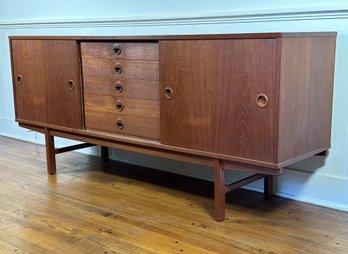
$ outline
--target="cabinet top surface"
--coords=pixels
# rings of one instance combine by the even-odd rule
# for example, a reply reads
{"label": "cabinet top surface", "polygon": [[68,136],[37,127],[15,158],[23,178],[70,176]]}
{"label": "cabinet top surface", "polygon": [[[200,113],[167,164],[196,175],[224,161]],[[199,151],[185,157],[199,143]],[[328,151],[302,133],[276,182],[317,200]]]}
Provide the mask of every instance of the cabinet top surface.
{"label": "cabinet top surface", "polygon": [[87,40],[150,40],[176,40],[180,39],[185,40],[213,39],[269,39],[276,38],[299,37],[305,37],[336,36],[338,32],[311,32],[289,33],[284,33],[276,32],[274,33],[250,33],[228,34],[208,34],[186,35],[148,35],[144,36],[140,35],[134,36],[10,36],[9,39],[12,40],[24,39],[39,40],[45,39],[46,40],[78,40],[82,41]]}

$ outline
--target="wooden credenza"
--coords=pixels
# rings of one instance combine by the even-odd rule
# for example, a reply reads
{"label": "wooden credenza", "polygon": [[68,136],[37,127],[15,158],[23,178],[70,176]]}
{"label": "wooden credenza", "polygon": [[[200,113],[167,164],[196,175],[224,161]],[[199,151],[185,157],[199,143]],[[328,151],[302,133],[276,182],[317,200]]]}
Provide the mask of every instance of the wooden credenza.
{"label": "wooden credenza", "polygon": [[[283,33],[204,35],[111,37],[37,37],[21,36],[10,37],[16,120],[20,126],[46,134],[46,143],[48,174],[56,173],[55,154],[100,144],[102,160],[108,160],[108,148],[115,148],[214,167],[215,185],[215,205],[214,218],[219,221],[224,219],[225,193],[264,177],[266,198],[272,195],[272,176],[280,174],[283,167],[311,156],[325,152],[330,146],[331,118],[336,32],[321,33]],[[231,184],[225,184],[224,169],[255,173],[249,177]],[[81,141],[86,143],[69,147],[55,148],[54,143],[55,136]]]}

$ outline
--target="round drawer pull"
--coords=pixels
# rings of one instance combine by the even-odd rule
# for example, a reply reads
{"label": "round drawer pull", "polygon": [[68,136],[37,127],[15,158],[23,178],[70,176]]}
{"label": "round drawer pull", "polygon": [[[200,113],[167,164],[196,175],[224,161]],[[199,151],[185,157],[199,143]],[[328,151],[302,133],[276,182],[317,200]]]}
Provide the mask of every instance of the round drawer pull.
{"label": "round drawer pull", "polygon": [[16,78],[17,84],[20,85],[23,83],[23,77],[20,75],[19,74]]}
{"label": "round drawer pull", "polygon": [[116,55],[120,55],[121,53],[121,48],[119,44],[114,44],[113,48],[114,52]]}
{"label": "round drawer pull", "polygon": [[124,129],[124,124],[122,120],[120,119],[118,119],[116,123],[116,127],[120,130]]}
{"label": "round drawer pull", "polygon": [[260,94],[256,96],[256,103],[259,108],[264,108],[269,104],[269,100],[268,97],[264,94]]}
{"label": "round drawer pull", "polygon": [[173,95],[173,91],[170,87],[166,87],[164,91],[164,95],[166,99],[171,99]]}
{"label": "round drawer pull", "polygon": [[74,90],[75,88],[75,84],[73,80],[69,80],[67,85],[70,90]]}
{"label": "round drawer pull", "polygon": [[122,67],[121,63],[116,63],[115,67],[115,71],[117,74],[121,74],[122,72]]}
{"label": "round drawer pull", "polygon": [[119,112],[123,111],[124,107],[124,105],[122,101],[117,101],[116,104],[116,108],[118,112],[119,110]]}
{"label": "round drawer pull", "polygon": [[123,84],[120,82],[116,82],[115,89],[115,90],[117,93],[121,93],[123,90]]}

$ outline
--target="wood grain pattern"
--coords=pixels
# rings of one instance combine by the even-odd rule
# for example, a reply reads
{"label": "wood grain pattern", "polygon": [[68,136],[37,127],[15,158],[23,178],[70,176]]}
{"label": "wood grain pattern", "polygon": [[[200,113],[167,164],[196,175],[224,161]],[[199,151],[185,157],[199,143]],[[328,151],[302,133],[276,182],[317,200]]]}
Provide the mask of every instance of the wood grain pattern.
{"label": "wood grain pattern", "polygon": [[[115,77],[118,79],[135,79],[156,81],[159,80],[159,66],[158,61],[138,60],[127,60],[123,59],[117,60],[96,59],[82,58],[83,75],[89,77]],[[119,74],[115,72],[115,65],[119,63],[122,67],[122,72]]]}
{"label": "wood grain pattern", "polygon": [[[135,98],[147,100],[155,100],[159,101],[159,82],[157,81],[146,80],[132,79],[120,79],[116,77],[94,77],[84,76],[84,94],[107,95],[113,95],[119,97]],[[120,84],[122,91],[118,93],[115,88],[117,83]]]}
{"label": "wood grain pattern", "polygon": [[[133,116],[150,119],[159,120],[159,116],[160,114],[159,110],[160,104],[159,106],[159,101],[148,100],[136,99],[124,97],[125,98],[110,96],[102,96],[98,95],[98,96],[91,94],[85,94],[84,100],[85,104],[85,112],[87,113],[91,111],[97,111],[103,113],[114,113],[120,116]],[[116,103],[121,101],[124,106],[123,110],[120,112],[116,110]]]}
{"label": "wood grain pattern", "polygon": [[[41,41],[35,43],[35,42],[17,40],[13,40],[11,43],[12,69],[13,86],[14,94],[16,118],[18,120],[23,119],[38,122],[43,122],[47,123],[46,100],[46,84],[41,79],[43,78],[33,66],[37,62],[41,62],[44,57],[41,52],[44,46]],[[16,79],[20,76],[21,80],[20,84]]]}
{"label": "wood grain pattern", "polygon": [[[80,69],[78,57],[78,44],[74,41],[58,41],[36,40],[11,40],[13,68],[13,80],[15,95],[17,119],[21,119],[75,128],[81,128],[81,123],[82,115],[81,111],[80,74]],[[69,89],[68,84],[69,80],[73,80],[75,86],[73,90]],[[23,77],[23,82],[20,84],[15,80],[19,74]]]}
{"label": "wood grain pattern", "polygon": [[223,221],[225,218],[225,179],[224,170],[223,168],[220,160],[215,160],[214,167],[214,215],[214,219],[217,221]]}
{"label": "wood grain pattern", "polygon": [[[117,41],[113,42],[81,42],[81,58],[108,59],[123,59],[146,60],[159,60],[158,47],[158,43],[152,42],[154,43],[132,42]],[[114,45],[118,45],[120,51],[119,55],[114,52]]]}
{"label": "wood grain pattern", "polygon": [[279,121],[279,149],[278,162],[283,162],[313,151],[329,147],[330,143],[331,131],[333,82],[335,53],[335,37],[322,37],[318,38],[290,38],[282,39],[282,48],[281,52],[282,56],[281,63]]}
{"label": "wood grain pattern", "polygon": [[108,163],[102,163],[98,157],[73,152],[58,158],[60,176],[44,176],[45,166],[45,150],[43,146],[1,137],[0,142],[0,195],[1,199],[0,214],[0,253],[33,253],[37,254],[58,253],[132,253],[136,254],[159,253],[229,253],[244,254],[273,253],[306,254],[310,253],[323,254],[331,253],[344,254],[348,252],[348,244],[347,240],[348,228],[347,213],[296,201],[277,197],[264,201],[261,193],[244,190],[236,190],[226,196],[226,215],[228,220],[218,223],[211,220],[212,198],[213,183],[112,161]]}
{"label": "wood grain pattern", "polygon": [[[98,111],[85,111],[85,121],[86,129],[92,129],[104,131],[108,131],[120,133],[154,139],[159,139],[160,131],[160,127],[159,120],[139,117],[135,116],[119,114],[115,113],[109,113]],[[117,128],[117,123],[118,119],[122,121],[125,127],[121,130]]]}
{"label": "wood grain pattern", "polygon": [[[276,48],[277,44],[276,40],[253,40],[179,41],[160,41],[160,68],[161,78],[160,82],[161,96],[161,143],[230,155],[270,162],[274,161],[274,154],[273,133],[276,126],[275,121],[275,108],[273,104],[275,97]],[[266,93],[271,103],[265,108],[261,109],[255,104],[255,97],[261,93]],[[167,86],[173,89],[173,98],[167,101],[163,96],[163,91]]]}

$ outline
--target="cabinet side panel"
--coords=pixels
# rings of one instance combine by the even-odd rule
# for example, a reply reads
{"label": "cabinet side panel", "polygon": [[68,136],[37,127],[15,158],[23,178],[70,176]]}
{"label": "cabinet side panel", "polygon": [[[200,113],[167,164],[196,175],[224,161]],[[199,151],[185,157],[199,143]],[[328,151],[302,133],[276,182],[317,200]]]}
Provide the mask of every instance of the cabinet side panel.
{"label": "cabinet side panel", "polygon": [[281,61],[279,124],[279,144],[278,163],[289,162],[297,157],[312,153],[321,149],[326,149],[330,146],[332,107],[332,100],[334,68],[336,37],[311,37],[307,38],[282,38]]}

